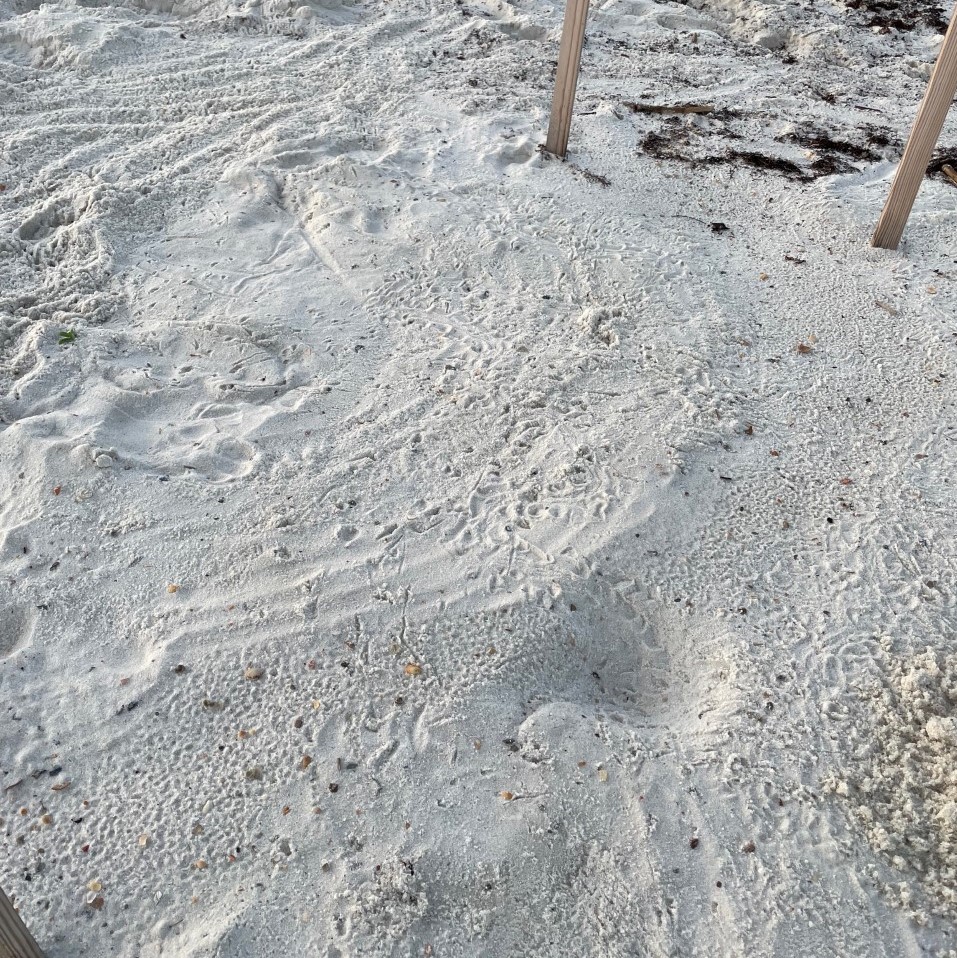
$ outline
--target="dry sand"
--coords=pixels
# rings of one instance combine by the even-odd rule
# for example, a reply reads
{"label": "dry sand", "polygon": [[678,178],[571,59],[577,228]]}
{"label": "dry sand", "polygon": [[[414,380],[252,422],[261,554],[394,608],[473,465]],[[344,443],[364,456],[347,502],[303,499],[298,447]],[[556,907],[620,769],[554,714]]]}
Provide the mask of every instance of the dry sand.
{"label": "dry sand", "polygon": [[[541,156],[562,8],[544,0],[311,2],[0,2],[0,881],[51,958],[598,956],[957,956],[957,257],[957,190],[944,179],[927,180],[899,254],[866,246],[937,48],[943,10],[717,0],[692,5],[613,0],[592,11],[568,164]],[[712,103],[712,113],[670,116],[631,106]]]}

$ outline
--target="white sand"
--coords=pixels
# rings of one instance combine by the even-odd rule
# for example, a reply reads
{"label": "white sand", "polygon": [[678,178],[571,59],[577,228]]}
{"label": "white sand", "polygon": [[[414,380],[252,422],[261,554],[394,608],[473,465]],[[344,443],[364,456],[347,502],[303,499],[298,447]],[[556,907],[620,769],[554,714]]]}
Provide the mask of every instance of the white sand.
{"label": "white sand", "polygon": [[[940,38],[927,23],[883,34],[839,3],[609,1],[592,13],[569,164],[541,157],[562,8],[544,0],[383,0],[366,4],[152,0],[44,4],[0,0],[0,626],[0,881],[51,958],[234,956],[957,956],[957,189],[940,178],[926,182],[899,254],[866,247]],[[719,113],[676,117],[632,112],[625,103],[714,103]],[[735,149],[796,163],[797,176],[722,161]],[[957,110],[941,141],[957,143]]]}

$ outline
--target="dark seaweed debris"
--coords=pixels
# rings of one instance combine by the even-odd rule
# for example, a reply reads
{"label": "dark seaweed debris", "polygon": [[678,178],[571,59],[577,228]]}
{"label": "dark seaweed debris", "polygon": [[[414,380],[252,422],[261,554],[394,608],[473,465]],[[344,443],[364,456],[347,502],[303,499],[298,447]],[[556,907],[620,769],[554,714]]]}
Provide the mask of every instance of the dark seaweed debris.
{"label": "dark seaweed debris", "polygon": [[849,157],[854,160],[864,162],[875,162],[881,159],[881,154],[870,147],[835,139],[825,133],[813,132],[789,134],[785,139],[806,149]]}
{"label": "dark seaweed debris", "polygon": [[774,157],[754,151],[731,150],[726,155],[726,161],[731,162],[738,162],[756,169],[777,172],[796,179],[804,179],[808,175],[798,164],[780,157]]}
{"label": "dark seaweed debris", "polygon": [[[857,169],[854,163],[875,163],[885,158],[887,147],[891,145],[889,137],[881,131],[873,128],[858,129],[858,142],[838,138],[824,131],[811,127],[781,136],[780,141],[816,153],[815,158],[807,165],[757,150],[730,149],[723,153],[696,155],[693,144],[700,141],[688,129],[669,128],[647,134],[640,149],[646,154],[661,159],[676,160],[698,166],[732,164],[783,175],[799,181],[806,181],[820,177],[851,172]],[[939,172],[943,164],[957,165],[957,150],[940,150],[929,172]]]}
{"label": "dark seaweed debris", "polygon": [[957,147],[951,146],[947,147],[938,147],[935,152],[927,168],[927,174],[943,176],[943,166],[948,165],[957,169]]}
{"label": "dark seaweed debris", "polygon": [[909,32],[920,24],[942,34],[946,31],[948,23],[941,6],[931,0],[845,0],[847,8],[866,14],[864,26],[871,28],[876,27],[884,33],[894,30]]}
{"label": "dark seaweed debris", "polygon": [[688,145],[687,139],[653,132],[647,135],[642,142],[641,149],[643,153],[661,159],[675,160],[697,166],[708,166],[733,164],[742,165],[769,172],[776,172],[797,180],[805,180],[810,178],[808,173],[792,161],[754,151],[730,150],[725,153],[694,157],[682,152],[682,147]]}

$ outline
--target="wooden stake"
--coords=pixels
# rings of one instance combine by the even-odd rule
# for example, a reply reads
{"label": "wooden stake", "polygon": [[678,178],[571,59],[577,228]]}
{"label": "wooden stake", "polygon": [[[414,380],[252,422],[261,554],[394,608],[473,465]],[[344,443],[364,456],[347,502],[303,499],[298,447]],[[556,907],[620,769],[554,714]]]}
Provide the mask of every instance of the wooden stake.
{"label": "wooden stake", "polygon": [[0,958],[44,958],[43,954],[26,928],[10,901],[0,888]]}
{"label": "wooden stake", "polygon": [[545,146],[545,150],[559,157],[566,155],[575,95],[580,67],[580,62],[589,5],[589,0],[566,0],[566,6],[550,120]]}
{"label": "wooden stake", "polygon": [[948,29],[886,203],[871,241],[872,246],[888,249],[896,249],[948,112],[957,91],[957,7],[955,7]]}

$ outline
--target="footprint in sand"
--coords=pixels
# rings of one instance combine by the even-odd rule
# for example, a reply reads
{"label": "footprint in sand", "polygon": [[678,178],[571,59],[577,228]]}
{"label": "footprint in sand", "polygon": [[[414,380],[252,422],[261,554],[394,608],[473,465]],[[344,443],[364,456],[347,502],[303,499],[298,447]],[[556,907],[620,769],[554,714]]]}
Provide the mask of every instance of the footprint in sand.
{"label": "footprint in sand", "polygon": [[21,606],[6,606],[0,608],[0,659],[8,658],[16,651],[28,643],[32,635],[35,623],[34,614]]}

